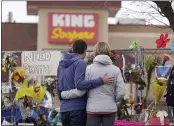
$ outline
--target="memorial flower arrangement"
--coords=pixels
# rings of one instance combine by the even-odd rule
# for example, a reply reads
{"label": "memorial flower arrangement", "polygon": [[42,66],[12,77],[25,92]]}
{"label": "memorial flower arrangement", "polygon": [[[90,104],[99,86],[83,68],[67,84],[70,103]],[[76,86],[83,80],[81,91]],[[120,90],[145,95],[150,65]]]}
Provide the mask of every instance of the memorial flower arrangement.
{"label": "memorial flower arrangement", "polygon": [[137,69],[133,69],[135,70],[129,70],[125,71],[125,75],[124,73],[126,81],[128,82],[132,82],[138,85],[138,89],[140,90],[144,90],[145,86],[146,88],[146,83],[145,82],[142,78],[140,74],[141,74],[141,70]]}
{"label": "memorial flower arrangement", "polygon": [[147,78],[146,84],[147,82],[146,93],[144,98],[144,102],[145,106],[146,106],[148,94],[149,94],[150,87],[152,78],[152,73],[154,72],[155,68],[155,66],[161,64],[161,58],[158,56],[149,55],[145,55],[144,60],[144,64],[145,70],[147,74],[146,77],[147,75],[146,79]]}
{"label": "memorial flower arrangement", "polygon": [[163,94],[167,87],[167,80],[159,79],[157,79],[153,81],[152,84],[153,93],[155,97],[155,104],[158,104]]}
{"label": "memorial flower arrangement", "polygon": [[170,56],[168,54],[164,54],[163,57],[163,61],[162,66],[164,66],[166,62],[170,60]]}
{"label": "memorial flower arrangement", "polygon": [[52,96],[55,97],[56,91],[56,79],[49,77],[45,80],[45,84],[47,88],[47,92],[48,90]]}
{"label": "memorial flower arrangement", "polygon": [[42,125],[47,123],[46,115],[45,114],[46,108],[41,108],[41,104],[44,104],[43,100],[47,98],[46,93],[46,87],[40,84],[28,84],[28,80],[24,79],[23,84],[22,82],[17,92],[16,93],[15,97],[15,101],[18,101],[18,104],[21,106],[20,109],[22,116],[23,120],[25,120],[30,116],[32,109],[36,115],[37,113],[36,122],[38,126],[42,124]]}
{"label": "memorial flower arrangement", "polygon": [[117,110],[118,116],[118,120],[126,120],[131,121],[131,116],[130,116],[128,111],[129,105],[128,107],[127,102],[124,98],[120,100],[118,106],[117,104],[118,108],[118,112]]}
{"label": "memorial flower arrangement", "polygon": [[5,53],[2,60],[2,71],[5,72],[10,69],[10,70],[17,66],[18,56],[16,54],[12,53]]}
{"label": "memorial flower arrangement", "polygon": [[[170,60],[170,56],[169,56],[166,54],[162,55],[164,56],[160,56],[146,55],[145,58],[145,67],[147,74],[147,87],[145,99],[145,101],[149,93],[150,85],[151,85],[153,85],[152,86],[154,97],[155,95],[155,104],[159,103],[159,101],[163,94],[166,89],[167,85],[167,81],[164,79],[160,79],[157,77],[156,79],[152,81],[152,77],[152,73],[155,71],[156,73],[157,71],[154,70],[158,69],[155,67],[160,66],[162,67],[165,66],[165,63]],[[163,73],[167,71],[165,71],[162,73],[165,74]],[[167,70],[170,71],[170,69]],[[151,83],[151,80],[152,82],[152,84]],[[166,69],[162,69],[164,70]]]}
{"label": "memorial flower arrangement", "polygon": [[[110,57],[113,63],[116,61],[117,55],[117,54],[115,50],[111,50],[110,55]],[[92,63],[94,58],[95,58],[93,54],[94,53],[89,53],[87,56],[87,63],[88,65]]]}
{"label": "memorial flower arrangement", "polygon": [[144,108],[144,104],[140,103],[136,103],[138,104],[135,104],[134,109],[136,113],[136,114],[140,114]]}
{"label": "memorial flower arrangement", "polygon": [[21,83],[23,83],[25,77],[25,73],[23,68],[17,68],[12,74],[11,78],[20,84]]}

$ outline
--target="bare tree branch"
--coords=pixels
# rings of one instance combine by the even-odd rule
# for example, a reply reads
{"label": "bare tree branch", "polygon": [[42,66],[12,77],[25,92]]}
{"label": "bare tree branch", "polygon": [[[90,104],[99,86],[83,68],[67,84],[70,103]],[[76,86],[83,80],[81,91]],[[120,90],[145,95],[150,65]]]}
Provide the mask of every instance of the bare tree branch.
{"label": "bare tree branch", "polygon": [[160,22],[166,26],[170,26],[169,25],[163,22],[155,17],[151,14],[148,14],[156,20]]}
{"label": "bare tree branch", "polygon": [[[158,28],[165,29],[163,26],[158,26],[153,24],[149,21],[147,21],[148,23]],[[134,17],[136,16],[130,15],[131,16],[136,19],[141,21],[141,19]],[[167,27],[166,28],[166,29],[170,27],[169,26]]]}
{"label": "bare tree branch", "polygon": [[[130,16],[136,18],[134,19],[138,19],[137,17],[141,17],[143,17],[146,21],[147,22],[150,24],[153,24],[149,22],[151,21],[149,20],[155,20],[161,23],[166,26],[168,26],[174,31],[174,12],[171,5],[173,1],[151,1],[151,3],[150,3],[147,1],[139,2],[141,1],[134,1],[133,0],[132,5],[135,5],[135,3],[138,8],[139,6],[139,9],[143,8],[143,6],[146,6],[150,8],[145,10],[140,11],[129,9],[131,8],[122,7],[121,10],[126,10],[130,12],[125,12],[125,15]],[[169,23],[169,25],[168,24],[164,22],[164,17],[168,19]],[[103,4],[107,6],[107,3]],[[136,17],[134,16],[133,15],[133,14],[135,15],[136,12]],[[153,3],[157,5],[156,6],[154,5],[153,4]],[[112,8],[110,10],[114,9],[116,8]],[[142,21],[142,19],[140,19],[138,20]]]}
{"label": "bare tree branch", "polygon": [[165,17],[165,16],[161,11],[159,7],[157,7],[157,8],[152,5],[148,3],[148,1],[145,2],[152,8],[158,12],[161,16]]}
{"label": "bare tree branch", "polygon": [[153,14],[160,14],[158,12],[152,11],[146,12],[144,11],[140,11],[132,10],[128,8],[122,7],[122,9],[125,9],[133,12],[140,13]]}
{"label": "bare tree branch", "polygon": [[174,32],[174,12],[171,5],[171,2],[167,1],[154,1],[161,10],[161,11],[169,21],[170,25],[170,26]]}

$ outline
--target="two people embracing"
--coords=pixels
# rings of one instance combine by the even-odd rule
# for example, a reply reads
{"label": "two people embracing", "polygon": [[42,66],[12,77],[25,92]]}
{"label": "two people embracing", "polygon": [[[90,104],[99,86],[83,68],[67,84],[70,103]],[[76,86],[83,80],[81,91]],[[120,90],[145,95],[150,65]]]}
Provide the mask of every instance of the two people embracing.
{"label": "two people embracing", "polygon": [[101,126],[99,125],[106,126],[113,126],[116,118],[117,112],[117,103],[119,99],[124,97],[125,93],[125,86],[120,69],[113,64],[110,58],[111,50],[109,45],[105,42],[100,42],[95,45],[94,49],[94,53],[95,57],[92,64],[88,66],[84,60],[85,56],[86,56],[87,46],[86,42],[83,40],[77,40],[73,42],[72,49],[72,53],[65,54],[63,60],[60,61],[57,72],[57,81],[56,86],[58,94],[60,101],[60,107],[61,121],[63,126]]}

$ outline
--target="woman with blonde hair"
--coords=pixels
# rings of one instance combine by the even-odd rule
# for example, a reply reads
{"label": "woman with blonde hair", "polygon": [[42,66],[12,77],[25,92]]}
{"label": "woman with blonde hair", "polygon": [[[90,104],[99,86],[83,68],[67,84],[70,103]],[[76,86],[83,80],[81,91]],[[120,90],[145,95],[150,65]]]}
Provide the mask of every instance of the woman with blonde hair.
{"label": "woman with blonde hair", "polygon": [[[92,64],[87,67],[86,72],[86,80],[92,80],[97,78],[101,76],[107,72],[108,76],[113,77],[113,83],[108,85],[102,85],[88,91],[87,92],[88,96],[87,99],[87,106],[86,108],[87,112],[87,126],[100,126],[102,123],[102,126],[110,126],[114,125],[114,123],[116,116],[117,108],[117,104],[116,104],[119,99],[124,97],[125,93],[125,86],[121,73],[120,69],[114,65],[113,64],[110,58],[111,49],[107,42],[100,42],[95,45],[94,49],[94,53],[95,57]],[[76,89],[72,89],[74,90],[64,91],[61,94],[62,98],[66,99],[75,98],[85,94],[86,92],[87,91],[83,91]]]}

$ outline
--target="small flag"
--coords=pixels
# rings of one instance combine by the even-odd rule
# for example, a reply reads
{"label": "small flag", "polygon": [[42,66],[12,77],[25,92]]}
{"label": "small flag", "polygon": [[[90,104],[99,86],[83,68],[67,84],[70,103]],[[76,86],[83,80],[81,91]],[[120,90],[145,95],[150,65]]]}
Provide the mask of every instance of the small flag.
{"label": "small flag", "polygon": [[129,49],[133,49],[137,44],[138,43],[134,40],[129,46]]}
{"label": "small flag", "polygon": [[171,52],[174,52],[174,40],[172,41]]}

